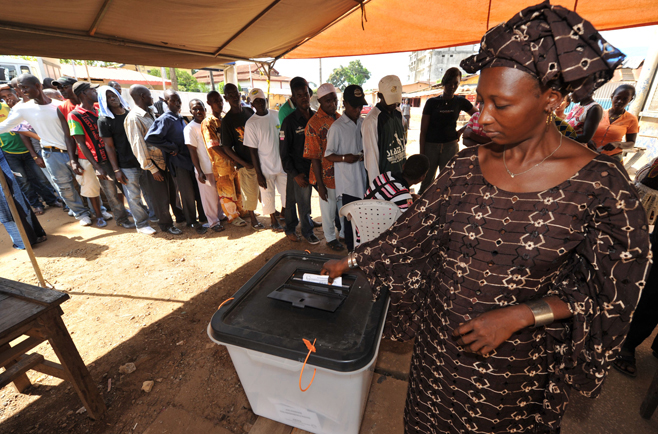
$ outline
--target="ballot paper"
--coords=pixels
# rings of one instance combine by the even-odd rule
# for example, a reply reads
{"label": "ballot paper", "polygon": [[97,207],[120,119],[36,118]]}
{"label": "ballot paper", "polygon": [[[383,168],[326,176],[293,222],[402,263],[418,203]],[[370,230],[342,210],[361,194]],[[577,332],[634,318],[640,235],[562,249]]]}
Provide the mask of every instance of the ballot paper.
{"label": "ballot paper", "polygon": [[[303,273],[303,280],[308,282],[325,284],[329,284],[328,282],[329,276],[324,275],[320,275],[308,273]],[[342,286],[342,277],[338,277],[333,280],[331,286]]]}

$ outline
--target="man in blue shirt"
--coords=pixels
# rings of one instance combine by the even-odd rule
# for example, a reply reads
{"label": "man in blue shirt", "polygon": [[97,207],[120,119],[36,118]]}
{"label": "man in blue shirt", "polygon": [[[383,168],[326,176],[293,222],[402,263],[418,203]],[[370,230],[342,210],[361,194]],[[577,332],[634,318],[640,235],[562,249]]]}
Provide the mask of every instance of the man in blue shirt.
{"label": "man in blue shirt", "polygon": [[194,228],[198,233],[202,234],[208,231],[196,220],[196,212],[198,208],[200,221],[206,220],[201,202],[200,195],[194,174],[194,169],[189,150],[185,144],[184,135],[185,123],[180,113],[182,103],[179,95],[169,88],[164,95],[167,108],[163,114],[156,119],[146,135],[145,140],[162,151],[165,156],[168,169],[171,173],[180,196],[180,201],[185,218],[188,227]]}

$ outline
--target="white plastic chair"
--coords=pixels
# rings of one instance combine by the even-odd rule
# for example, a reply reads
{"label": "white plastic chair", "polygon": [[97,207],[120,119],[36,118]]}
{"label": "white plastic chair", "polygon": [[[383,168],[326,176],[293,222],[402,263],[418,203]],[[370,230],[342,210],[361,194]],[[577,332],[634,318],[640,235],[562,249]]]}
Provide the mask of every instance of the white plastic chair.
{"label": "white plastic chair", "polygon": [[365,199],[353,202],[342,207],[339,212],[339,215],[348,219],[352,224],[352,229],[354,237],[354,246],[364,243],[376,238],[393,225],[401,214],[401,211],[398,206],[391,202],[380,200]]}

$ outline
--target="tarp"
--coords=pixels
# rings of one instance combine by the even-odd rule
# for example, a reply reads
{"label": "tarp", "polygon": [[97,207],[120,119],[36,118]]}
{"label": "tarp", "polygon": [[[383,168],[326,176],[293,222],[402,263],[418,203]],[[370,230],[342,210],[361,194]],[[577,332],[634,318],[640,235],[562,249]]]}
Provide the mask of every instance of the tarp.
{"label": "tarp", "polygon": [[100,60],[143,65],[188,68],[210,67],[238,59],[274,58],[282,55],[307,37],[318,33],[329,23],[357,6],[355,0],[203,0],[185,1],[163,0],[154,1],[134,0],[27,0],[2,3],[0,10],[0,54],[26,55],[88,60]]}
{"label": "tarp", "polygon": [[[333,25],[286,56],[286,58],[306,58],[362,55],[414,51],[479,43],[487,29],[508,20],[524,8],[542,2],[538,0],[373,0],[365,3],[365,30],[362,30],[362,14],[356,11]],[[599,30],[607,30],[654,24],[658,24],[658,0],[573,0],[551,2],[575,10]]]}
{"label": "tarp", "polygon": [[[0,54],[13,54],[89,60],[100,60],[143,65],[189,68],[209,67],[235,60],[278,58],[285,55],[289,58],[309,58],[411,51],[477,43],[488,27],[509,19],[517,12],[539,0],[365,0],[365,11],[361,7],[361,0],[196,0],[192,2],[168,0],[151,1],[137,0],[28,0],[2,3],[0,18]],[[628,27],[658,23],[658,0],[572,0],[561,4],[580,13],[600,30]]]}

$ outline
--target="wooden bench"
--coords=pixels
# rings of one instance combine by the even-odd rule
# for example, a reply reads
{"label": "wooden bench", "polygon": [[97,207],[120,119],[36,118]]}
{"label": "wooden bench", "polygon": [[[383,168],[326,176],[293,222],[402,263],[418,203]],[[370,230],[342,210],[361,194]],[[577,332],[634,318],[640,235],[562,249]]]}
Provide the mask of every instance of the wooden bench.
{"label": "wooden bench", "polygon": [[[90,417],[98,420],[106,413],[106,407],[100,394],[75,346],[61,317],[63,313],[59,305],[69,299],[68,295],[61,292],[0,278],[0,366],[6,369],[0,375],[0,388],[13,382],[18,392],[22,392],[31,384],[26,374],[29,369],[69,381],[80,398]],[[26,353],[44,341],[49,342],[58,358],[60,363],[48,362],[42,355],[35,353]],[[27,338],[12,346],[11,343],[22,336]]]}

